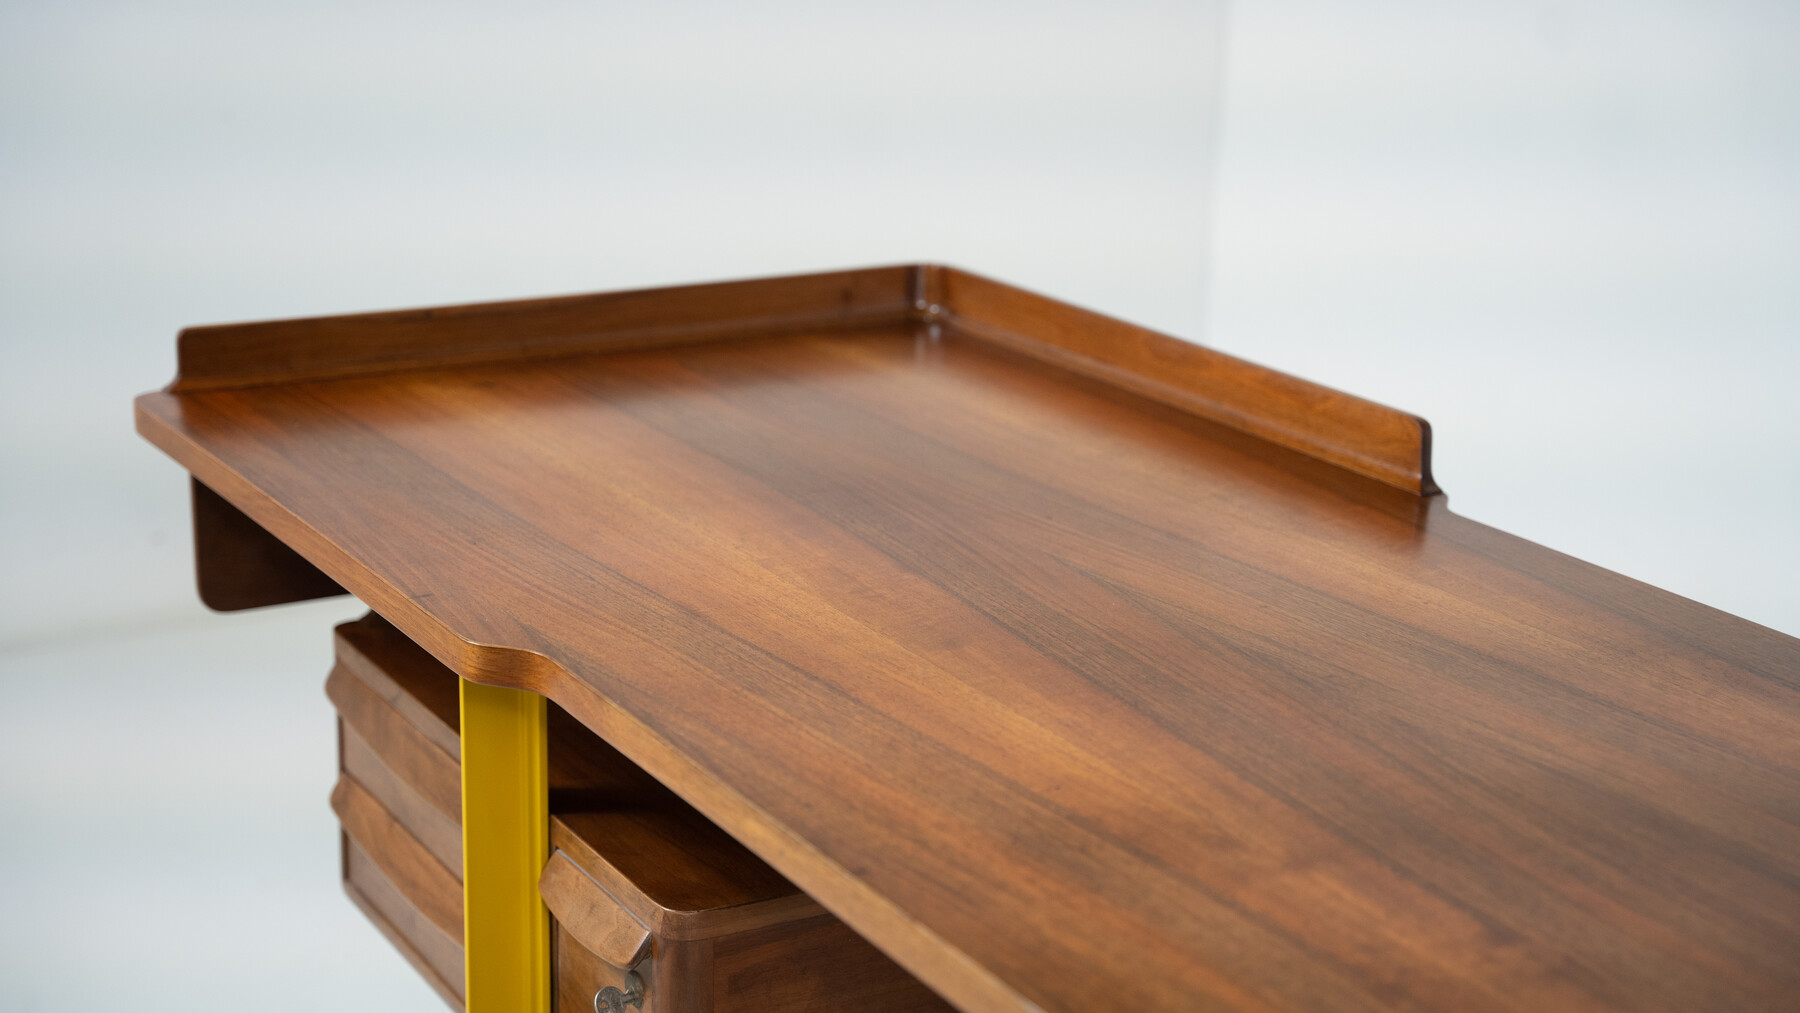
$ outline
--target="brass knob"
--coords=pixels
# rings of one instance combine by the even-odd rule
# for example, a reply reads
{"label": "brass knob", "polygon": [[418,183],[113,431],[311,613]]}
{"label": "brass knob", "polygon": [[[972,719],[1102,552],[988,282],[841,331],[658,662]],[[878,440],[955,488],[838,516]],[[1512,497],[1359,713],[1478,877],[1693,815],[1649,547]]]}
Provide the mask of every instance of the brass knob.
{"label": "brass knob", "polygon": [[624,990],[611,986],[604,987],[596,993],[593,1001],[595,1013],[624,1013],[626,1006],[642,1007],[644,998],[643,981],[635,971],[626,972]]}

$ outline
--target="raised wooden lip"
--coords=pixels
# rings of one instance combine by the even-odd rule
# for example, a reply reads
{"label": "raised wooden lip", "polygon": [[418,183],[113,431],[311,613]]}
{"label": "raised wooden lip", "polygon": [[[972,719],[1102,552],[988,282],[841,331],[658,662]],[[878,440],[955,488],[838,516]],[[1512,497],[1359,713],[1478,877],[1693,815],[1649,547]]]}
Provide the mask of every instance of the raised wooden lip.
{"label": "raised wooden lip", "polygon": [[[934,326],[1066,368],[1418,495],[1431,496],[1428,429],[1421,419],[1192,344],[952,268],[913,265],[669,289],[189,329],[180,335],[180,372],[166,392],[143,395],[136,404],[137,430],[221,496],[379,613],[466,680],[535,691],[554,700],[810,895],[967,1013],[1030,1013],[1037,1005],[749,800],[629,712],[570,674],[557,660],[528,649],[471,642],[173,425],[182,394],[824,329],[913,323],[927,341]],[[663,325],[646,322],[658,312],[677,312]]]}
{"label": "raised wooden lip", "polygon": [[1171,336],[956,268],[933,264],[913,264],[593,294],[186,328],[178,336],[178,373],[167,392],[182,393],[685,344],[821,330],[908,322],[998,345],[1418,495],[1433,496],[1430,424],[1416,416]]}

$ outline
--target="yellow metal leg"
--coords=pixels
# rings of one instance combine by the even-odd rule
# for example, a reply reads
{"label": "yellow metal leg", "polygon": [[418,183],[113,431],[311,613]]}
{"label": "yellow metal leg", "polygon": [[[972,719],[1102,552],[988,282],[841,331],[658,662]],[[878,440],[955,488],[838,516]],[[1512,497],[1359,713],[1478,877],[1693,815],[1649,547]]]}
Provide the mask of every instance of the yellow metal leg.
{"label": "yellow metal leg", "polygon": [[461,681],[461,741],[466,1013],[550,1013],[549,918],[536,886],[548,852],[545,698],[521,691]]}

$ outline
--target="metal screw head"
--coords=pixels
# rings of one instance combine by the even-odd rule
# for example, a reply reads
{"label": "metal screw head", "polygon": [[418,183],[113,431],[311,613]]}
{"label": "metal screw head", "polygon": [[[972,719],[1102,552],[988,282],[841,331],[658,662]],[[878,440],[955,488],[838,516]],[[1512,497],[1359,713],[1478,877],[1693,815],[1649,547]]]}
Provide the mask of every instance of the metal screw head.
{"label": "metal screw head", "polygon": [[643,1007],[644,995],[642,978],[634,971],[628,971],[625,977],[625,990],[612,986],[607,986],[599,990],[594,997],[594,1013],[625,1013],[626,1006]]}

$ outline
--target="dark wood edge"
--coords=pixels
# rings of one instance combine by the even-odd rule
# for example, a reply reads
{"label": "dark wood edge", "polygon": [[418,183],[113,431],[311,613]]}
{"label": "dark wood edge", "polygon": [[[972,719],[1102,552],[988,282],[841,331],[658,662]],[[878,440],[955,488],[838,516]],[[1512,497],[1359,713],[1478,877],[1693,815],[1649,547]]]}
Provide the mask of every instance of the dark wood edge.
{"label": "dark wood edge", "polygon": [[169,393],[142,394],[135,403],[137,432],[364,602],[461,677],[476,682],[531,691],[550,698],[919,979],[965,1013],[1036,1013],[1036,1004],[915,920],[890,900],[809,844],[619,705],[570,674],[554,660],[526,648],[480,643],[460,636],[410,598],[187,437],[164,416],[179,414],[179,398]]}
{"label": "dark wood edge", "polygon": [[1430,428],[1424,419],[1216,351],[958,269],[936,265],[910,265],[541,299],[189,328],[178,335],[178,373],[168,392],[213,390],[471,364],[656,347],[829,328],[916,322],[944,327],[1127,390],[1416,494],[1438,493],[1430,472]]}
{"label": "dark wood edge", "polygon": [[[346,894],[353,903],[374,926],[400,953],[451,1008],[461,1013],[466,1007],[450,984],[440,977],[413,945],[347,877],[347,856],[346,867],[342,884]],[[341,846],[346,852],[349,847],[357,847],[346,834],[340,833]],[[378,867],[375,874],[382,875]]]}

